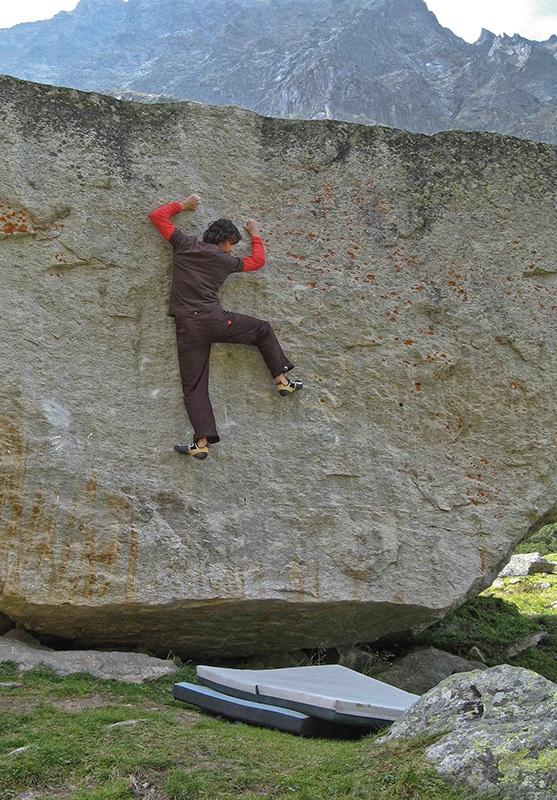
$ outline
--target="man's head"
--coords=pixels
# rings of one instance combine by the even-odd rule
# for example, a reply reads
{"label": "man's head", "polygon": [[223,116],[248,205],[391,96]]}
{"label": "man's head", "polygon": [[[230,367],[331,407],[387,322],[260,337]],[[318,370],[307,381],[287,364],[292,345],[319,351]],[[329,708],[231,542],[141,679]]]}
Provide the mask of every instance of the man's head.
{"label": "man's head", "polygon": [[203,242],[217,245],[226,252],[231,252],[233,248],[242,238],[242,236],[237,228],[230,219],[222,218],[210,224],[203,234]]}

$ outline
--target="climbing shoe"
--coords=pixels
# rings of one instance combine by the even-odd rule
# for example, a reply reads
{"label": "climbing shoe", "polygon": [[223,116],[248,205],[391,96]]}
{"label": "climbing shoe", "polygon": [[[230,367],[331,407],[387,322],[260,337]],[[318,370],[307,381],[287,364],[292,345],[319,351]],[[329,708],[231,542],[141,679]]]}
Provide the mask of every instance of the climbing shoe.
{"label": "climbing shoe", "polygon": [[277,387],[278,391],[281,396],[287,396],[303,388],[303,385],[302,381],[293,381],[289,380],[288,384],[284,384],[281,382],[277,382]]}
{"label": "climbing shoe", "polygon": [[180,453],[190,455],[195,458],[199,460],[203,460],[207,458],[208,454],[208,445],[201,447],[195,442],[189,445],[176,444],[173,449]]}

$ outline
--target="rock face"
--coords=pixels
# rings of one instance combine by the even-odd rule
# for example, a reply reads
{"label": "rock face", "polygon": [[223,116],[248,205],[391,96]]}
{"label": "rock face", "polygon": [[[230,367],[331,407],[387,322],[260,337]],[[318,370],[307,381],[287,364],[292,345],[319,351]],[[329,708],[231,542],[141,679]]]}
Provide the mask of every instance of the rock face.
{"label": "rock face", "polygon": [[502,665],[484,671],[454,675],[426,694],[393,725],[385,740],[415,737],[424,734],[444,733],[442,737],[426,751],[426,757],[441,774],[457,778],[476,791],[493,793],[505,800],[554,800],[557,777],[557,686],[536,673],[520,668]]}
{"label": "rock face", "polygon": [[61,13],[51,20],[0,30],[0,71],[21,78],[149,100],[149,95],[242,106],[270,116],[302,118],[328,118],[387,125],[428,133],[446,129],[489,130],[545,141],[557,142],[557,35],[540,44],[518,36],[495,36],[486,30],[475,44],[469,44],[441,26],[422,0],[167,0],[81,0],[74,12]]}
{"label": "rock face", "polygon": [[[2,294],[0,409],[1,476],[0,612],[31,630],[99,645],[132,644],[204,658],[321,646],[347,645],[425,626],[491,583],[519,538],[556,519],[555,370],[557,298],[556,147],[485,134],[446,133],[432,137],[344,123],[269,120],[239,109],[183,104],[139,105],[1,78],[3,174],[0,255]],[[257,216],[270,254],[262,272],[231,276],[222,294],[223,307],[269,319],[308,388],[293,398],[280,399],[257,351],[238,346],[214,346],[211,394],[223,440],[202,464],[173,452],[173,444],[190,436],[179,384],[173,322],[167,315],[170,252],[148,219],[150,209],[193,192],[203,196],[199,211],[174,220],[187,232],[201,232],[212,218]]]}

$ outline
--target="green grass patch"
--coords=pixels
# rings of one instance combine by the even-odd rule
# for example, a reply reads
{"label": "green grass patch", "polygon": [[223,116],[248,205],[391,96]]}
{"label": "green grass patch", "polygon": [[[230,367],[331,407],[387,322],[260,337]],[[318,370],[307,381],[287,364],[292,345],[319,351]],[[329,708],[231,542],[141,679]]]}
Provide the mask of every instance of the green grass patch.
{"label": "green grass patch", "polygon": [[0,665],[0,680],[22,682],[20,688],[0,688],[0,800],[12,800],[25,791],[33,788],[40,798],[71,800],[262,800],[345,798],[349,800],[468,800],[475,795],[440,778],[423,759],[426,740],[378,746],[371,736],[358,741],[304,740],[284,733],[227,722],[201,713],[171,698],[172,684],[177,680],[192,680],[192,669],[185,668],[170,678],[139,686],[98,680],[84,674],[62,678],[42,667],[18,676],[13,663]]}
{"label": "green grass patch", "polygon": [[546,556],[550,553],[555,554],[557,551],[557,524],[554,523],[540,528],[535,534],[519,543],[514,552],[517,553],[523,553],[540,552],[540,554]]}

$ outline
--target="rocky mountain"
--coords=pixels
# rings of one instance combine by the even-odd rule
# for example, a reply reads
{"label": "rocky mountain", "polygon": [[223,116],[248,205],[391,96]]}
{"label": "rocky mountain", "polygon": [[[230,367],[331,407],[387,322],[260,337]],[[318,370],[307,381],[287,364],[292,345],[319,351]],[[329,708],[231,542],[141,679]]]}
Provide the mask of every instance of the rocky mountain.
{"label": "rocky mountain", "polygon": [[[0,233],[0,623],[17,622],[36,632],[97,645],[144,645],[160,654],[210,657],[351,644],[424,627],[491,583],[519,539],[557,518],[557,406],[557,305],[556,146],[486,133],[445,132],[430,136],[342,122],[267,119],[245,110],[188,103],[145,105],[0,77],[0,138],[3,158]],[[231,276],[222,291],[223,307],[270,320],[306,387],[292,398],[280,398],[256,349],[215,344],[211,360],[211,395],[222,439],[203,463],[173,452],[173,444],[191,436],[180,388],[173,323],[168,315],[170,248],[148,220],[152,208],[195,191],[203,197],[199,210],[173,219],[186,232],[199,234],[213,218],[257,216],[269,254],[263,271]]]}
{"label": "rocky mountain", "polygon": [[550,142],[557,142],[557,35],[540,44],[517,36],[496,36],[484,30],[476,44],[467,43],[439,24],[422,0],[81,0],[74,12],[58,14],[54,19],[0,31],[0,72],[30,80],[144,100],[186,99],[221,105],[234,104],[271,116],[313,119],[326,118],[386,125],[427,133],[446,129],[487,130]]}

